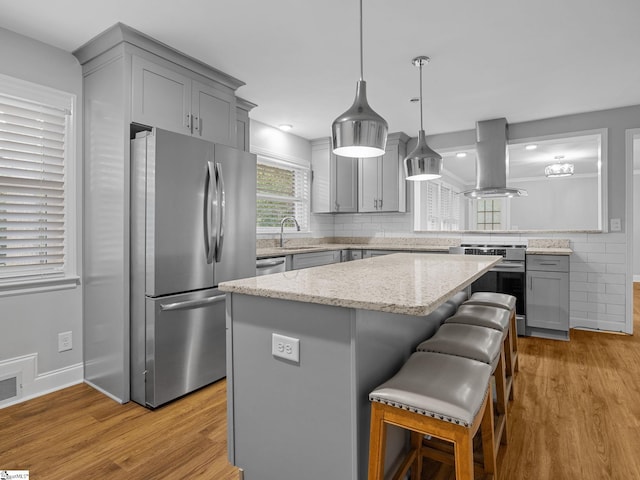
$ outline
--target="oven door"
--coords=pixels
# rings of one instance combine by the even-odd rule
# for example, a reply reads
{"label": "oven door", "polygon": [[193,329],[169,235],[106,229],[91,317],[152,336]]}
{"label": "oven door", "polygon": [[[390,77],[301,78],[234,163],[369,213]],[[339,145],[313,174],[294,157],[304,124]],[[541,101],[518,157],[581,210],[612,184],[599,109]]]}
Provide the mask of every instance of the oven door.
{"label": "oven door", "polygon": [[492,269],[477,280],[471,284],[471,293],[479,291],[503,293],[516,296],[516,313],[518,320],[518,334],[524,335],[524,328],[520,328],[520,324],[524,327],[525,310],[526,300],[525,296],[526,292],[526,278],[524,264],[520,262],[516,263],[503,262]]}

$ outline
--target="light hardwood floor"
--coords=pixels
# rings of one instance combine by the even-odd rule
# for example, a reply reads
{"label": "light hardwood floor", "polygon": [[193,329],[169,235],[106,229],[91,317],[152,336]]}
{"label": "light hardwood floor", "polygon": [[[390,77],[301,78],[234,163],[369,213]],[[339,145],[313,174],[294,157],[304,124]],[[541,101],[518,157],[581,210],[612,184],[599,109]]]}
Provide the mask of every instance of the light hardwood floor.
{"label": "light hardwood floor", "polygon": [[[520,337],[520,370],[517,380],[517,397],[510,410],[508,448],[502,447],[499,458],[500,480],[640,480],[640,284],[634,284],[634,336],[629,336],[572,330],[570,342]],[[228,465],[226,457],[226,427],[225,382],[221,381],[160,409],[151,411],[132,403],[120,405],[85,385],[76,386],[0,410],[0,469],[28,469],[33,479],[58,480],[125,478],[129,480],[182,479],[236,480],[238,470]],[[453,478],[449,468],[441,468],[434,472],[434,480],[449,480]]]}

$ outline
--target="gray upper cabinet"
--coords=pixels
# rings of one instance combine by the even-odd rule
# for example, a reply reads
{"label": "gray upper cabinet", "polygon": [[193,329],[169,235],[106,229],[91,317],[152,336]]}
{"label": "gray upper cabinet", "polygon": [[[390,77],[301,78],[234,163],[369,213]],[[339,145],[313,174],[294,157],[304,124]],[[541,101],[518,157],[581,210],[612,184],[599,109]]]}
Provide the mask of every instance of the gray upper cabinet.
{"label": "gray upper cabinet", "polygon": [[248,152],[250,151],[250,126],[249,111],[257,105],[239,97],[236,97],[236,138],[237,142],[236,147],[237,149]]}
{"label": "gray upper cabinet", "polygon": [[331,150],[330,145],[331,141],[328,137],[311,141],[312,152],[311,161],[313,175],[312,182],[311,208],[313,213],[357,212],[357,159],[336,156]]}
{"label": "gray upper cabinet", "polygon": [[237,145],[236,130],[236,102],[233,90],[222,85],[195,79],[195,75],[189,75],[189,70],[174,66],[169,67],[142,57],[134,55],[132,61],[132,121],[146,125],[153,126],[176,132],[200,137],[204,139],[234,147]]}
{"label": "gray upper cabinet", "polygon": [[403,133],[392,133],[388,137],[385,154],[380,157],[359,159],[358,170],[358,212],[406,212],[406,196],[405,183],[402,162],[406,154],[406,144],[409,137]]}

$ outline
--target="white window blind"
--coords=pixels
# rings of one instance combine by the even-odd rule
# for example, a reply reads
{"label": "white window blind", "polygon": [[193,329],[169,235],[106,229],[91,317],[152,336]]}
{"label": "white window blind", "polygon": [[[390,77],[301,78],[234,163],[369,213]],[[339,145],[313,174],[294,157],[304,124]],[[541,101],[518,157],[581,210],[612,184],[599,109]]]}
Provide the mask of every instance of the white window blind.
{"label": "white window blind", "polygon": [[426,230],[458,230],[460,227],[461,200],[460,192],[454,186],[442,181],[430,181],[424,182],[419,188],[424,189],[424,203],[420,207],[424,212],[422,223],[422,228]]}
{"label": "white window blind", "polygon": [[2,93],[0,84],[0,279],[4,280],[23,276],[59,274],[63,272],[65,263],[65,160],[69,110],[59,106],[52,106]]}
{"label": "white window blind", "polygon": [[[295,164],[259,155],[257,167],[257,231],[262,233],[279,231],[281,220],[285,217],[292,216],[298,221],[301,231],[309,231],[310,203],[310,178],[309,169]],[[293,222],[287,222],[285,226],[289,229],[295,229]]]}

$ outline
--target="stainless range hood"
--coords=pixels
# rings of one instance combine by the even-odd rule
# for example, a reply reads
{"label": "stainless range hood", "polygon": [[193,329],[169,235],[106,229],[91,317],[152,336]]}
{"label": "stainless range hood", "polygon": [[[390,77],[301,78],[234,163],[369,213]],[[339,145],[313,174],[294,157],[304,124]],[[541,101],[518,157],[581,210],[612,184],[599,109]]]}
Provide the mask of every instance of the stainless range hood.
{"label": "stainless range hood", "polygon": [[507,143],[507,123],[505,118],[489,120],[476,122],[477,150],[476,173],[476,185],[474,189],[463,192],[465,196],[473,199],[527,196],[527,190],[508,188],[506,182],[509,165]]}

